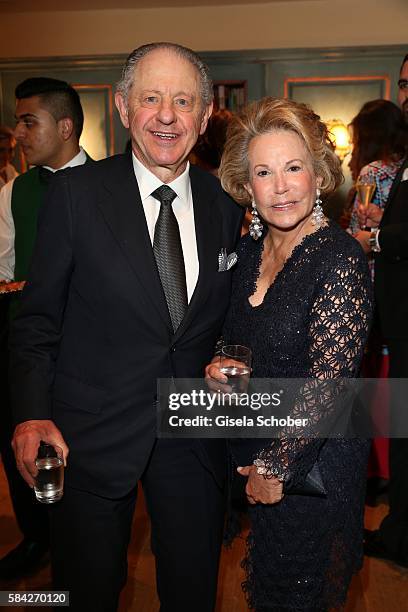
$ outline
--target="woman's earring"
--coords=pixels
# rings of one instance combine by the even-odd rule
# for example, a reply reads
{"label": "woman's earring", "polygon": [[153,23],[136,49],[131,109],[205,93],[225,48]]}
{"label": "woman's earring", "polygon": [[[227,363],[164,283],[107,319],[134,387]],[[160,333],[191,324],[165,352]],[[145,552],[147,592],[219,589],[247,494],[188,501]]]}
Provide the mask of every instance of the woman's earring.
{"label": "woman's earring", "polygon": [[316,199],[314,207],[312,213],[312,217],[311,222],[318,230],[321,226],[323,221],[324,216],[323,209],[321,205],[322,204],[322,200],[320,198],[320,189],[316,189]]}
{"label": "woman's earring", "polygon": [[250,235],[254,240],[258,240],[262,235],[263,225],[260,220],[254,199],[252,202],[252,219],[249,226],[249,231]]}

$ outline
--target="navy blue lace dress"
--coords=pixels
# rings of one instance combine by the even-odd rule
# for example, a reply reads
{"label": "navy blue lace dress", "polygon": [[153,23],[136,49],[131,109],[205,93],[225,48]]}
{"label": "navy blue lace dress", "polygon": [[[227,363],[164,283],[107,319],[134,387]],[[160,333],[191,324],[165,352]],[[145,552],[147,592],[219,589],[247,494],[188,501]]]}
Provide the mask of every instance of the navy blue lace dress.
{"label": "navy blue lace dress", "polygon": [[[253,307],[247,299],[255,292],[263,248],[263,238],[256,242],[247,235],[239,243],[237,268],[234,274],[232,298],[223,333],[224,343],[250,346],[253,352],[253,378],[311,378],[328,379],[357,376],[371,318],[371,284],[365,255],[357,242],[334,223],[329,223],[304,239],[294,250],[266,294],[261,305]],[[318,612],[340,607],[344,604],[351,577],[362,565],[363,516],[366,472],[369,442],[359,439],[293,439],[287,437],[269,441],[254,455],[264,460],[268,470],[282,472],[292,485],[299,484],[317,460],[327,494],[326,498],[287,494],[278,504],[249,506],[251,527],[244,564],[247,574],[244,588],[250,608],[258,610]],[[248,465],[254,458],[252,441],[248,441]],[[314,414],[315,422],[319,422],[319,414]]]}

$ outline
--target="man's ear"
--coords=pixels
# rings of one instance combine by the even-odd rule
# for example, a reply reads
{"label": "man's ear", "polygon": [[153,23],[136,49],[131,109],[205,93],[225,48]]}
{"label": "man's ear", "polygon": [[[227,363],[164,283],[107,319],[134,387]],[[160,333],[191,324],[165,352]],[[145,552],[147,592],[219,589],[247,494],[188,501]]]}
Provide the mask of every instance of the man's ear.
{"label": "man's ear", "polygon": [[209,119],[212,113],[213,109],[213,103],[212,103],[205,107],[201,120],[200,129],[200,135],[201,135],[205,132],[207,125]]}
{"label": "man's ear", "polygon": [[119,113],[121,121],[124,127],[128,129],[129,128],[128,109],[127,105],[121,93],[117,92],[115,95],[115,104]]}
{"label": "man's ear", "polygon": [[66,117],[59,120],[57,126],[58,124],[58,130],[64,141],[67,141],[72,135],[74,131],[74,127],[72,118]]}

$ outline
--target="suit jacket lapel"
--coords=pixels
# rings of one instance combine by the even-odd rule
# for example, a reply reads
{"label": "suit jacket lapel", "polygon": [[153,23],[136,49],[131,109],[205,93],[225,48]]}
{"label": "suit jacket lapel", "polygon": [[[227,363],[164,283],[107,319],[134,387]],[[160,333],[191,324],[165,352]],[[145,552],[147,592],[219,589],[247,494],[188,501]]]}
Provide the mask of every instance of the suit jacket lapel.
{"label": "suit jacket lapel", "polygon": [[389,195],[386,204],[384,208],[384,213],[382,219],[384,219],[384,216],[387,209],[389,209],[391,203],[397,191],[401,181],[402,176],[406,168],[408,168],[408,156],[403,163],[400,169],[395,177],[391,187]]}
{"label": "suit jacket lapel", "polygon": [[200,308],[202,307],[211,288],[211,283],[212,275],[217,265],[217,248],[220,242],[221,222],[220,214],[211,197],[199,177],[193,165],[190,169],[190,178],[193,197],[194,215],[199,265],[199,275],[196,287],[182,322],[174,337],[175,342],[188,327]]}
{"label": "suit jacket lapel", "polygon": [[171,322],[155,260],[138,187],[134,172],[130,155],[125,155],[117,161],[117,166],[104,180],[104,197],[99,201],[99,206],[105,219],[151,302],[167,326],[171,330]]}

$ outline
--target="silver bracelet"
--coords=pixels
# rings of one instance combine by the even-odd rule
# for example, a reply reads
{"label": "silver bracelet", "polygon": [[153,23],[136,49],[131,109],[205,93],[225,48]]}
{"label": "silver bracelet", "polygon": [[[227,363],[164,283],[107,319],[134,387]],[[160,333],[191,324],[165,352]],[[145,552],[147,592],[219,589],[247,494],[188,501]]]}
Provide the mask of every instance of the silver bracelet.
{"label": "silver bracelet", "polygon": [[266,479],[274,477],[280,482],[285,482],[285,475],[279,472],[278,468],[274,467],[268,467],[264,460],[258,458],[253,461],[253,465],[255,465],[257,473],[262,476]]}
{"label": "silver bracelet", "polygon": [[368,242],[371,251],[376,252],[380,252],[381,250],[378,241],[378,237],[379,229],[377,228],[373,228],[372,230],[371,228],[370,236]]}

